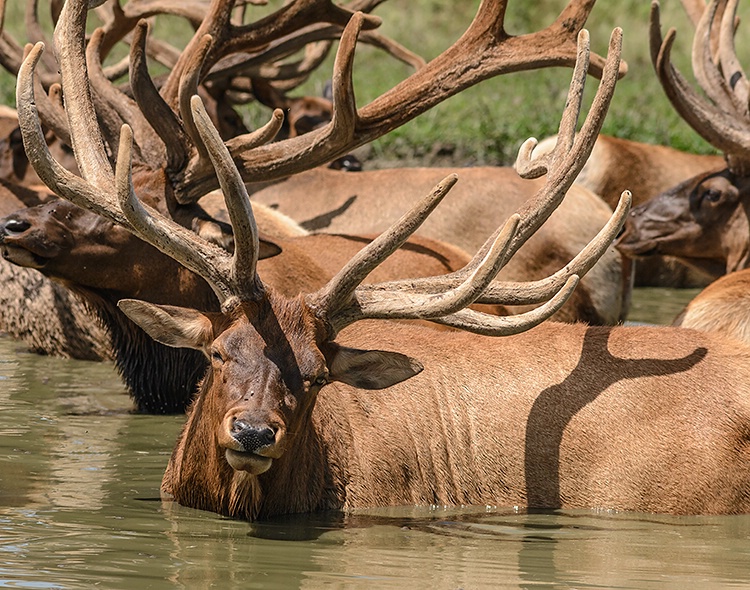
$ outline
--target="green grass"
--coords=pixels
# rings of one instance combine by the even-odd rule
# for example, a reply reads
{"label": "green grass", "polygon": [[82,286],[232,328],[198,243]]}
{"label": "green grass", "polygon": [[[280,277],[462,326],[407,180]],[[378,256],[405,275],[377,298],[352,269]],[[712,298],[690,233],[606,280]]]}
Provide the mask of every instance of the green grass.
{"label": "green grass", "polygon": [[[432,162],[436,153],[446,154],[456,164],[506,164],[512,162],[522,141],[531,136],[540,138],[555,133],[564,102],[570,75],[570,69],[556,68],[508,75],[483,82],[476,87],[463,92],[374,143],[372,147],[375,158],[381,161],[403,160]],[[636,140],[669,145],[694,152],[709,153],[715,151],[682,121],[665,98],[649,61],[647,33],[650,0],[599,0],[587,22],[593,50],[605,54],[611,30],[618,25],[624,30],[623,56],[629,67],[628,75],[620,81],[604,127],[605,133]],[[452,2],[448,0],[389,0],[375,11],[384,20],[381,31],[429,60],[458,38],[472,19],[478,2]],[[358,49],[355,67],[355,85],[359,105],[364,104],[408,75],[409,68],[367,46]],[[512,35],[537,30],[551,23],[565,4],[564,0],[539,0],[535,2],[509,0],[506,28]],[[689,55],[692,29],[677,0],[662,0],[662,20],[664,27],[675,26],[679,32],[673,55],[682,72],[690,74]],[[295,93],[319,94],[330,74],[332,58]],[[13,2],[6,19],[7,28],[21,41],[23,20],[21,2]],[[5,73],[0,79],[0,99],[7,104],[14,104],[14,79]],[[254,126],[264,122],[268,114],[267,110],[253,107],[244,109],[243,115]],[[185,35],[184,24],[173,21],[156,30],[163,39],[171,26]],[[250,7],[250,14],[265,14],[271,9]],[[591,78],[587,96],[593,95],[597,80]],[[746,53],[740,33],[738,39],[740,58]]]}

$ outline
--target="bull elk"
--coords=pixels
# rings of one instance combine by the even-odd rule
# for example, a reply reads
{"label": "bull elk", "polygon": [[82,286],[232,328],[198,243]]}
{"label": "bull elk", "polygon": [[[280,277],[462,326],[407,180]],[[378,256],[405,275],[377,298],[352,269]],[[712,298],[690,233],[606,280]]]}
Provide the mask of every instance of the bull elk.
{"label": "bull elk", "polygon": [[676,34],[673,28],[662,38],[658,2],[652,2],[650,32],[651,55],[657,75],[671,103],[684,120],[707,141],[724,153],[726,164],[698,174],[665,191],[650,201],[634,208],[626,224],[626,230],[617,245],[620,251],[629,256],[648,256],[656,254],[673,256],[703,271],[713,278],[750,266],[750,224],[746,210],[750,201],[750,116],[748,112],[748,94],[750,86],[736,55],[735,44],[737,1],[712,0],[703,12],[695,30],[692,52],[692,70],[706,98],[695,92],[671,62],[671,50]]}
{"label": "bull elk", "polygon": [[[263,282],[257,272],[259,240],[241,175],[196,98],[190,99],[196,127],[220,180],[235,233],[235,254],[228,255],[139,202],[131,173],[132,132],[123,126],[115,173],[116,204],[108,193],[86,193],[110,219],[125,219],[129,228],[205,278],[223,304],[216,314],[125,299],[119,304],[153,336],[170,345],[197,348],[212,360],[167,468],[161,490],[185,505],[250,519],[295,512],[403,504],[496,504],[538,507],[598,507],[680,513],[729,513],[749,510],[747,443],[750,418],[750,349],[699,332],[648,328],[601,328],[543,322],[562,302],[597,256],[588,250],[550,280],[528,285],[491,283],[495,274],[558,205],[592,147],[616,79],[620,32],[616,32],[594,106],[576,139],[574,133],[586,70],[583,58],[576,69],[561,127],[560,149],[536,166],[547,180],[536,199],[492,236],[464,271],[441,277],[362,286],[362,279],[416,229],[450,187],[450,179],[355,258],[321,289],[290,299]],[[529,314],[499,318],[464,309],[469,302],[486,298],[495,302],[548,302]],[[50,178],[62,173],[49,159],[36,126],[23,127],[37,167],[50,167]],[[617,231],[627,211],[628,195],[592,248],[599,255]],[[396,319],[430,319],[463,329],[444,333],[389,321]]]}
{"label": "bull elk", "polygon": [[[62,201],[41,211],[79,244],[91,243],[97,257],[82,265],[92,250],[65,251],[65,256],[51,263],[45,256],[43,272],[56,272],[71,288],[84,290],[96,280],[116,281],[93,295],[93,303],[122,336],[115,353],[141,409],[152,411],[180,411],[188,402],[206,362],[194,351],[174,350],[169,361],[145,348],[150,341],[113,304],[122,296],[139,297],[155,302],[188,305],[207,311],[218,308],[218,300],[200,277],[188,273],[122,228],[133,229],[123,214],[112,214],[97,198],[100,194],[114,200],[114,175],[109,157],[115,155],[120,131],[110,119],[100,130],[92,126],[105,95],[111,98],[114,121],[133,123],[134,143],[133,182],[143,202],[203,236],[228,246],[232,236],[217,230],[217,222],[205,218],[204,195],[218,184],[202,142],[192,123],[187,97],[194,93],[202,75],[237,51],[264,51],[310,23],[311,15],[334,24],[324,30],[341,36],[332,78],[335,109],[330,123],[299,137],[265,144],[280,127],[281,117],[277,111],[268,125],[253,133],[226,142],[244,179],[271,181],[327,162],[406,122],[440,101],[485,78],[511,70],[574,64],[577,49],[572,37],[583,24],[594,3],[572,0],[554,23],[542,31],[519,37],[508,36],[503,29],[505,3],[483,2],[465,35],[448,50],[372,103],[357,110],[351,82],[353,53],[361,29],[377,25],[377,18],[347,11],[325,0],[299,0],[280,9],[276,17],[240,27],[231,20],[232,0],[216,0],[184,53],[180,57],[158,93],[145,67],[147,27],[142,21],[134,30],[130,56],[133,99],[112,91],[96,55],[104,36],[96,32],[85,46],[86,3],[81,0],[67,0],[54,31],[65,102],[66,124],[82,176],[73,175],[45,158],[47,151],[28,138],[38,138],[37,124],[43,109],[57,113],[43,92],[35,91],[31,65],[40,59],[41,46],[36,46],[19,72],[18,100],[25,146],[35,168],[49,187],[84,210]],[[319,270],[321,257],[348,258],[364,243],[356,237],[339,238],[339,246],[330,246],[335,236],[316,236],[299,263],[282,267],[278,256],[275,262],[293,292],[317,288],[334,273]],[[15,249],[19,259],[35,260],[23,251],[26,231],[38,229],[30,217],[15,216],[5,221],[4,244]],[[442,273],[453,268],[446,249],[456,253],[456,247],[441,246],[431,264],[440,264]],[[604,59],[592,54],[588,71],[601,75]],[[305,248],[281,245],[289,260]],[[115,273],[119,265],[129,271],[122,277]],[[424,255],[411,263],[426,267]],[[445,82],[439,89],[432,82],[437,76]],[[268,282],[272,282],[272,272],[265,270]]]}
{"label": "bull elk", "polygon": [[[721,156],[692,154],[666,146],[644,143],[600,134],[588,161],[575,182],[598,195],[612,207],[623,190],[630,190],[633,195],[633,206],[637,207],[655,197],[664,191],[700,173],[720,167],[723,163]],[[682,288],[706,285],[709,280],[703,272],[698,271],[671,257],[653,256],[638,260],[634,277],[634,286],[657,286]],[[556,139],[553,135],[541,141],[535,150],[535,154],[542,155],[553,147]]]}
{"label": "bull elk", "polygon": [[[540,386],[553,388],[574,367],[587,327],[566,325],[539,326],[571,295],[580,274],[590,269],[619,230],[629,205],[628,193],[601,234],[563,270],[541,282],[525,284],[492,282],[501,268],[554,211],[582,166],[600,129],[617,79],[621,37],[616,29],[594,103],[577,137],[575,133],[588,65],[588,34],[580,32],[579,54],[562,119],[559,146],[547,159],[528,163],[546,181],[532,200],[493,234],[465,268],[449,275],[365,285],[361,282],[415,232],[446,194],[456,179],[450,176],[391,228],[368,245],[319,290],[289,298],[262,281],[257,268],[259,239],[245,185],[230,153],[212,125],[198,96],[190,100],[195,127],[218,175],[236,239],[233,255],[224,252],[139,201],[132,177],[132,130],[123,125],[115,173],[116,196],[89,191],[85,198],[111,219],[123,219],[129,229],[204,278],[221,302],[221,311],[212,313],[127,299],[118,305],[154,337],[168,345],[198,349],[212,360],[164,477],[163,491],[186,505],[247,518],[261,518],[281,513],[411,503],[506,503],[522,500],[533,506],[579,505],[607,489],[583,484],[581,494],[570,494],[567,468],[577,471],[589,464],[586,455],[556,456],[565,463],[557,483],[546,469],[555,462],[552,426],[559,432],[602,386],[613,385],[615,395],[638,392],[632,381],[661,373],[679,383],[707,354],[672,342],[673,361],[623,361],[604,352],[600,331],[585,346],[603,379],[577,389],[574,384],[548,393],[553,408],[562,394],[572,403],[563,413],[543,407],[528,408]],[[50,160],[36,126],[24,124],[24,139],[46,176],[61,181],[66,174]],[[501,318],[466,309],[474,301],[501,303],[544,303],[529,313]],[[523,428],[527,411],[535,421],[525,448],[527,481],[543,485],[523,498]],[[426,319],[460,329],[445,332],[397,323],[396,319]],[[29,83],[24,73],[19,76],[19,97]],[[502,339],[535,327],[541,332]],[[620,338],[612,331],[614,352],[619,353]],[[521,149],[528,160],[533,141]],[[365,390],[391,388],[377,395]],[[607,422],[600,414],[592,422]]]}
{"label": "bull elk", "polygon": [[[551,508],[596,507],[681,513],[748,511],[747,425],[750,418],[750,349],[696,332],[647,328],[601,328],[542,322],[568,294],[577,277],[564,272],[546,294],[549,302],[528,315],[497,319],[462,309],[477,296],[503,302],[532,295],[523,285],[491,284],[492,276],[551,213],[591,148],[599,127],[588,119],[580,136],[573,142],[571,120],[580,105],[574,83],[563,121],[562,149],[544,163],[548,180],[534,203],[496,232],[465,270],[452,276],[365,286],[360,281],[427,217],[448,185],[443,185],[342,269],[323,289],[292,299],[282,297],[262,281],[253,267],[255,236],[249,202],[229,156],[194,99],[196,122],[220,173],[237,240],[248,248],[219,264],[208,258],[205,244],[192,237],[190,244],[169,239],[179,230],[150,217],[138,203],[127,175],[128,137],[122,143],[117,172],[120,208],[145,237],[208,278],[223,301],[220,314],[126,300],[119,305],[153,336],[171,345],[199,348],[212,362],[165,473],[161,491],[182,504],[251,520],[287,513],[406,504],[496,504]],[[386,320],[425,318],[463,328],[461,332],[440,332]],[[597,112],[614,84],[614,55],[597,96]],[[627,195],[597,249],[616,233],[627,209]]]}

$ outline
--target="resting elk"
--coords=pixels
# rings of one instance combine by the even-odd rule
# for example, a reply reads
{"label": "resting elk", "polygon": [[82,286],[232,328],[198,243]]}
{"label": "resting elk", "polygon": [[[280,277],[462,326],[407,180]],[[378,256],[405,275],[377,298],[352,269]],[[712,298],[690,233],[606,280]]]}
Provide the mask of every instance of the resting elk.
{"label": "resting elk", "polygon": [[[730,513],[750,510],[747,446],[750,415],[750,348],[696,331],[657,328],[608,328],[543,322],[577,283],[576,272],[593,263],[590,252],[543,285],[492,284],[493,276],[559,203],[590,150],[615,80],[620,37],[617,32],[595,106],[577,139],[572,138],[585,67],[577,68],[562,126],[568,130],[557,157],[544,161],[548,179],[536,200],[497,231],[464,271],[447,276],[363,286],[361,282],[431,211],[451,183],[447,182],[350,262],[322,289],[292,298],[283,297],[261,279],[256,266],[258,239],[242,178],[195,97],[191,101],[197,128],[221,179],[236,238],[235,255],[220,254],[205,241],[138,203],[130,172],[131,133],[124,127],[116,168],[117,204],[108,195],[90,194],[114,219],[122,217],[142,236],[206,278],[222,302],[221,312],[211,313],[126,299],[119,304],[154,336],[171,345],[195,347],[212,361],[164,476],[162,492],[189,506],[250,519],[295,512],[404,504],[498,504],[549,508],[597,507],[679,513]],[[463,309],[477,297],[508,301],[550,301],[529,315],[500,318]],[[395,319],[430,319],[464,329],[442,332],[391,322]],[[627,210],[627,195],[595,248],[600,252],[617,231]],[[40,159],[48,160],[38,136],[28,131]]]}
{"label": "resting elk", "polygon": [[[110,358],[107,334],[91,312],[66,289],[34,271],[16,266],[0,259],[0,331],[20,340],[32,351],[64,357],[91,360]],[[0,217],[18,209],[43,203],[53,197],[45,186],[34,184],[41,182],[29,166],[21,141],[16,109],[0,106]],[[57,158],[66,161],[65,153],[58,142],[51,142]]]}
{"label": "resting elk", "polygon": [[[695,131],[725,155],[725,164],[707,172],[703,172],[665,191],[647,203],[634,208],[626,224],[626,229],[617,246],[627,256],[649,256],[657,254],[674,256],[716,278],[726,273],[750,267],[750,224],[747,211],[750,182],[750,117],[748,113],[748,90],[750,86],[738,61],[734,45],[736,1],[729,3],[719,0],[712,0],[703,13],[695,32],[692,55],[693,71],[706,98],[695,92],[672,64],[670,55],[675,33],[673,29],[662,40],[658,2],[652,2],[650,39],[652,60],[658,76],[673,106]],[[718,49],[715,58],[712,49],[712,29],[719,36],[714,42]],[[719,25],[715,23],[718,10],[724,10]]]}
{"label": "resting elk", "polygon": [[[146,24],[137,25],[131,50],[131,82],[138,110],[122,96],[115,101],[116,111],[128,114],[135,125],[134,182],[143,201],[216,243],[223,243],[228,234],[216,222],[206,218],[205,194],[218,182],[191,122],[188,105],[179,97],[193,94],[198,75],[227,52],[242,50],[241,42],[266,47],[266,41],[304,23],[315,6],[337,23],[346,22],[334,68],[333,87],[336,108],[331,123],[302,136],[252,147],[273,137],[281,120],[277,112],[270,124],[254,134],[227,141],[243,177],[273,180],[328,161],[401,124],[445,98],[485,78],[512,69],[574,63],[576,52],[568,26],[581,27],[591,6],[570,5],[553,25],[540,32],[524,36],[524,41],[492,33],[502,30],[503,5],[492,2],[483,3],[471,27],[458,43],[382,97],[357,110],[350,83],[353,52],[359,30],[371,17],[345,12],[326,1],[296,2],[282,11],[293,20],[274,19],[287,29],[264,31],[265,37],[253,37],[254,27],[239,29],[229,21],[233,2],[215,2],[195,38],[176,65],[159,93],[154,92],[143,58],[146,34]],[[153,249],[117,226],[124,218],[99,218],[93,213],[104,214],[101,206],[93,205],[91,213],[61,202],[40,212],[71,235],[77,243],[93,243],[98,257],[95,264],[80,264],[91,251],[79,251],[77,258],[67,245],[64,256],[54,262],[45,257],[43,272],[54,272],[72,288],[89,291],[94,280],[115,280],[90,299],[121,337],[115,353],[140,409],[163,412],[184,408],[205,365],[201,355],[192,352],[174,350],[169,362],[146,347],[148,339],[114,307],[114,301],[126,296],[211,310],[219,305],[208,287],[193,293],[194,285],[205,282],[198,277],[185,278],[187,271],[166,270],[155,261]],[[115,153],[119,134],[110,123],[100,131],[91,127],[98,105],[86,90],[91,87],[99,95],[113,95],[100,75],[89,77],[83,43],[86,17],[84,1],[68,0],[55,31],[56,47],[62,47],[60,69],[66,95],[65,112],[83,178],[55,168],[65,179],[36,164],[45,182],[59,195],[85,207],[91,195],[112,193],[113,173],[107,153]],[[278,260],[285,255],[291,259],[304,248],[285,245],[274,263],[295,290],[315,288],[330,275],[312,273],[326,256],[330,261],[350,257],[363,243],[360,238],[319,235],[306,250],[310,264],[284,268]],[[5,219],[3,243],[19,261],[35,259],[22,251],[27,233],[39,229],[45,239],[52,237],[45,227],[34,224],[30,212]],[[32,94],[32,78],[22,80],[19,72],[19,107],[41,109],[45,104],[41,94]],[[94,32],[87,47],[89,68],[98,68],[95,41],[101,37]],[[441,246],[441,272],[452,269],[447,249],[456,253],[456,247]],[[601,74],[603,58],[592,55],[589,71]],[[295,276],[289,269],[306,266],[307,276]],[[29,129],[23,129],[27,153],[40,148],[28,145]],[[446,82],[439,90],[431,83],[436,75]],[[123,280],[114,272],[119,266],[128,270]],[[319,245],[338,239],[339,246],[330,248]],[[264,271],[268,281],[272,281],[271,271]],[[413,264],[428,265],[413,258]],[[37,60],[40,48],[32,52]]]}
{"label": "resting elk", "polygon": [[[253,201],[279,210],[312,230],[335,233],[340,232],[366,233],[382,231],[399,216],[399,210],[448,174],[457,173],[461,179],[442,209],[435,212],[420,229],[419,234],[451,243],[467,251],[477,250],[485,236],[534,194],[540,185],[539,180],[524,180],[513,169],[502,167],[475,167],[458,169],[436,168],[401,168],[364,171],[349,175],[319,168],[296,175],[288,180],[251,194]],[[511,280],[531,280],[538,279],[564,266],[609,217],[611,211],[598,196],[577,185],[573,185],[561,207],[505,268],[500,278]],[[629,307],[631,279],[629,262],[611,248],[585,277],[572,297],[556,316],[559,321],[583,321],[590,324],[612,325],[624,320]],[[528,308],[510,306],[512,313],[521,312]]]}

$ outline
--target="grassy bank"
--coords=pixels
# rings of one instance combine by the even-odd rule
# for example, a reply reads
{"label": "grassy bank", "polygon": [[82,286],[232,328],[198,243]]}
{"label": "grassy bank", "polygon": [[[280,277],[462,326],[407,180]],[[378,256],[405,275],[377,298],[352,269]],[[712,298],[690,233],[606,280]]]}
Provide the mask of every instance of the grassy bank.
{"label": "grassy bank", "polygon": [[[531,135],[540,138],[555,132],[565,98],[570,70],[557,68],[509,75],[487,81],[454,97],[373,144],[373,156],[382,163],[447,162],[463,165],[512,162],[522,141]],[[599,0],[587,23],[594,52],[605,53],[611,31],[616,25],[624,29],[624,56],[630,71],[620,82],[604,128],[605,133],[646,142],[665,144],[696,152],[708,153],[713,149],[702,140],[678,117],[664,97],[649,60],[647,33],[650,0]],[[385,20],[381,31],[429,60],[458,38],[473,17],[478,2],[451,2],[447,0],[389,0],[375,11]],[[357,53],[355,83],[359,104],[364,104],[408,75],[410,69],[370,47],[362,47]],[[513,35],[540,29],[550,23],[565,4],[564,0],[538,0],[534,3],[511,0],[505,27]],[[677,0],[662,0],[662,21],[665,27],[675,26],[679,32],[673,55],[682,72],[690,73],[689,56],[692,28]],[[331,66],[328,62],[298,92],[318,94],[330,74]],[[10,7],[6,21],[8,29],[21,40],[23,17],[19,1]],[[13,105],[13,78],[4,74],[0,80],[0,100]],[[265,121],[266,109],[249,108],[243,114],[253,124]],[[184,34],[184,27],[167,23],[158,30],[165,39],[170,26]],[[597,81],[591,78],[588,91],[592,95]],[[741,44],[738,49],[742,58],[744,48]]]}

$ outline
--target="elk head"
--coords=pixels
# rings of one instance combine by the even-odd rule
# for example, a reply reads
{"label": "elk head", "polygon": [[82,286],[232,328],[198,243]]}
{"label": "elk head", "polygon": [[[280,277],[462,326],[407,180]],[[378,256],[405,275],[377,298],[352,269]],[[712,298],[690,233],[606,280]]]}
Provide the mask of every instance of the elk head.
{"label": "elk head", "polygon": [[[563,305],[577,284],[578,277],[592,266],[618,232],[629,205],[629,195],[624,195],[613,217],[592,243],[561,271],[541,281],[527,285],[492,283],[497,273],[558,206],[590,153],[617,81],[621,33],[615,31],[595,102],[579,134],[575,133],[588,63],[588,35],[581,32],[578,60],[561,124],[557,149],[541,160],[530,160],[535,141],[524,143],[519,161],[521,169],[533,176],[547,175],[545,185],[526,206],[493,234],[466,268],[446,276],[363,285],[362,280],[414,233],[458,179],[449,176],[411,211],[358,254],[320,290],[293,298],[281,296],[257,274],[258,234],[243,179],[197,96],[190,100],[194,122],[218,176],[235,233],[235,251],[231,256],[138,201],[131,176],[132,131],[123,126],[115,176],[118,206],[101,204],[110,218],[123,217],[132,231],[206,279],[221,302],[221,311],[214,313],[125,299],[118,306],[153,337],[166,345],[200,350],[211,363],[167,471],[162,487],[179,501],[192,506],[252,518],[258,511],[258,496],[250,492],[258,478],[268,473],[273,487],[294,471],[294,465],[317,452],[312,414],[319,390],[335,380],[363,389],[381,389],[411,378],[423,369],[419,361],[398,352],[352,348],[336,341],[337,334],[348,326],[365,319],[425,319],[480,334],[499,336],[525,331],[545,320]],[[491,316],[465,308],[473,302],[523,304],[546,302],[526,314],[507,317]]]}
{"label": "elk head", "polygon": [[672,28],[662,40],[658,1],[652,1],[650,32],[651,55],[656,72],[669,99],[679,114],[706,140],[725,154],[726,168],[698,175],[674,187],[633,209],[626,224],[626,229],[616,247],[627,256],[643,256],[658,254],[674,256],[715,276],[750,266],[750,223],[748,211],[750,204],[750,85],[738,61],[734,47],[737,1],[712,0],[706,8],[696,26],[692,52],[692,65],[695,76],[706,97],[702,97],[692,89],[670,60],[671,50],[676,34]]}

